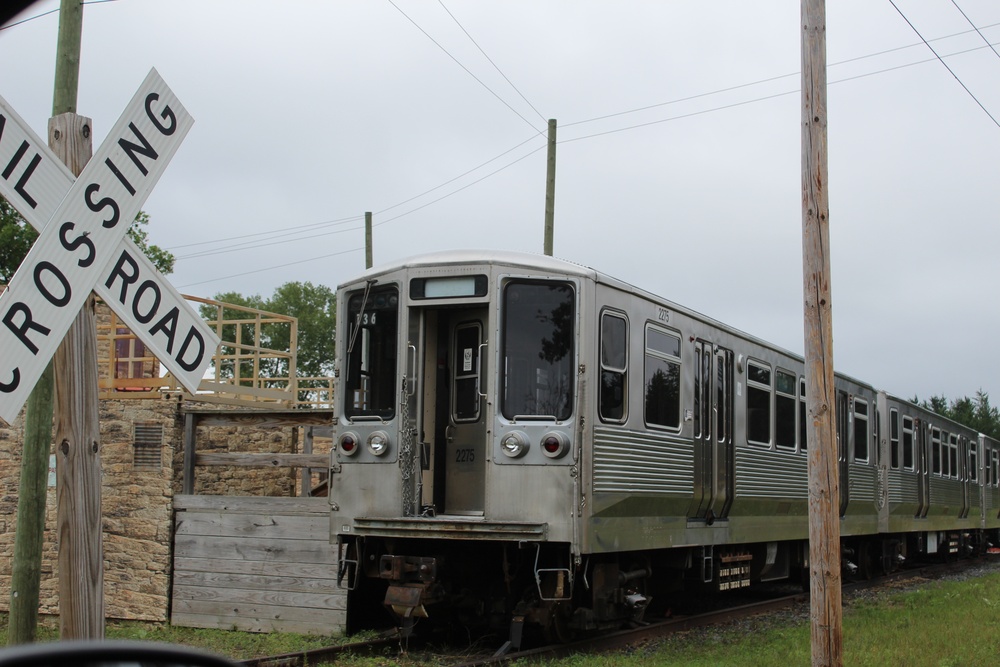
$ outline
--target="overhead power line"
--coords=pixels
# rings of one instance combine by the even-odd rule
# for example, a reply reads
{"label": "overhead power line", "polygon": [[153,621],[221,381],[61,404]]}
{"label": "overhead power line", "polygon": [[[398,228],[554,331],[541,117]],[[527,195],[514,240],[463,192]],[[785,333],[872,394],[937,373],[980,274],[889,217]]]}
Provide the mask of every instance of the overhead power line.
{"label": "overhead power line", "polygon": [[972,92],[924,37],[914,25],[899,8],[896,4],[894,0],[889,0],[890,3],[896,10],[904,20],[931,51],[937,59],[948,71],[990,119],[1000,128],[1000,123],[980,101]]}
{"label": "overhead power line", "polygon": [[433,43],[458,65],[478,83],[528,125],[537,130],[533,124],[498,94],[488,86],[437,41],[408,15],[392,0],[386,0],[390,4]]}
{"label": "overhead power line", "polygon": [[957,3],[956,0],[952,0],[952,3],[961,14],[980,37],[987,46],[989,46],[996,56],[1000,59],[1000,55],[991,43],[986,38],[981,31],[961,8]]}
{"label": "overhead power line", "polygon": [[186,284],[179,286],[180,289],[222,280],[264,272],[280,268],[307,263],[321,259],[325,259],[355,252],[363,251],[365,248],[352,248],[354,249],[344,250],[303,260],[299,259],[284,264],[267,267],[231,275],[218,277]]}
{"label": "overhead power line", "polygon": [[[0,31],[24,24],[34,20],[60,11],[59,7],[56,8],[30,17],[29,17],[19,21],[2,26],[0,26]],[[102,4],[111,2],[115,2],[118,0],[86,0],[80,4],[86,5],[95,4]]]}
{"label": "overhead power line", "polygon": [[438,0],[440,5],[487,60],[530,108],[537,114],[542,121],[547,123],[546,117],[540,113],[534,105],[528,100],[485,51],[464,27],[447,7],[442,0]]}

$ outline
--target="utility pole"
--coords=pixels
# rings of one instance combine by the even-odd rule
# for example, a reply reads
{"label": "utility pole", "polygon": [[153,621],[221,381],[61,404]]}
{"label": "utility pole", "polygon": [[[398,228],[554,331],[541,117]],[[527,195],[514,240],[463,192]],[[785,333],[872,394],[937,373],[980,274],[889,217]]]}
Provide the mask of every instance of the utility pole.
{"label": "utility pole", "polygon": [[547,175],[546,184],[545,215],[544,240],[544,255],[553,256],[554,212],[556,162],[556,146],[557,124],[556,119],[548,119]]}
{"label": "utility pole", "polygon": [[[53,358],[55,381],[55,418],[57,473],[57,512],[60,624],[60,639],[102,639],[104,634],[103,562],[101,503],[100,443],[96,330],[93,295],[81,310]],[[82,3],[78,0],[62,0],[61,7],[52,117],[49,122],[49,145],[75,176],[79,175],[92,155],[92,120],[76,114],[82,31]]]}
{"label": "utility pole", "polygon": [[365,229],[366,251],[366,269],[372,268],[373,264],[372,241],[372,212],[365,212]]}
{"label": "utility pole", "polygon": [[[47,489],[48,463],[52,438],[54,370],[50,362],[26,402],[25,427],[12,574],[8,643],[12,645],[36,641]],[[82,2],[63,0],[61,4],[53,105],[53,116],[69,111],[75,111],[77,94],[82,26]],[[86,156],[74,172],[78,174],[90,153],[88,147]],[[60,153],[60,157],[69,165],[68,156]],[[88,137],[90,132],[88,120],[87,125]]]}
{"label": "utility pole", "polygon": [[836,439],[835,398],[832,341],[832,315],[829,240],[826,44],[825,0],[801,0],[802,50],[802,197],[805,371],[808,416],[807,431],[809,486],[809,560],[810,572],[812,665],[838,667],[843,664],[839,490]]}

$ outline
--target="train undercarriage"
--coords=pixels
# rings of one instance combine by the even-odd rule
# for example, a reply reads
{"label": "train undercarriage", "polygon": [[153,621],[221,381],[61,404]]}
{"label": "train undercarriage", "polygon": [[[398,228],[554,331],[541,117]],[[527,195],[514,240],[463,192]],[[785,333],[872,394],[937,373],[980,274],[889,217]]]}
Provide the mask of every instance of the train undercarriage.
{"label": "train undercarriage", "polygon": [[[510,636],[509,645],[519,647],[525,627],[549,641],[566,641],[581,633],[611,630],[645,622],[648,610],[658,617],[666,616],[679,596],[693,592],[725,592],[742,590],[760,582],[784,580],[798,581],[808,590],[808,542],[802,541],[678,548],[666,550],[572,556],[567,545],[533,542],[466,542],[369,537],[346,540],[340,546],[340,584],[348,589],[348,631],[398,625],[406,636],[420,626],[460,628],[465,632]],[[843,538],[842,561],[844,578],[870,578],[894,572],[905,563],[974,557],[986,552],[1000,536],[974,530]]]}

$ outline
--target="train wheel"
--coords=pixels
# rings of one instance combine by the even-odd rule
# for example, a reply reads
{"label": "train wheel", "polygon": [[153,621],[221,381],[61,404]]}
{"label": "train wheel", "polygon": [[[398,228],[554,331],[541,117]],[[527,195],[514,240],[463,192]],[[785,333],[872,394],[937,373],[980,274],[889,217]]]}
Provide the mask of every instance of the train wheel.
{"label": "train wheel", "polygon": [[873,554],[875,550],[872,543],[867,540],[862,540],[859,545],[858,552],[858,560],[859,574],[863,579],[869,580],[877,575],[876,566],[877,568],[877,561]]}

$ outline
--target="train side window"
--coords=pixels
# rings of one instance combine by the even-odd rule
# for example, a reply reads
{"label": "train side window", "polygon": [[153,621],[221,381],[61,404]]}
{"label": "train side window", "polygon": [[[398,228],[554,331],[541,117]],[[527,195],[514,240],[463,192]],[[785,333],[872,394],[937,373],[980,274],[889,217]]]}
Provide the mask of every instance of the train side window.
{"label": "train side window", "polygon": [[936,474],[941,474],[941,431],[936,428],[932,428],[931,442],[932,456],[932,472]]}
{"label": "train side window", "polygon": [[775,443],[779,447],[794,449],[796,442],[796,376],[778,368],[775,372]]}
{"label": "train side window", "polygon": [[859,463],[864,462],[868,462],[869,456],[869,443],[868,438],[869,430],[868,423],[869,406],[868,401],[860,397],[854,397],[854,460]]}
{"label": "train side window", "polygon": [[902,421],[903,435],[903,466],[905,470],[914,470],[914,421],[912,417],[904,416]]}
{"label": "train side window", "polygon": [[752,443],[769,446],[771,441],[771,371],[770,367],[749,360],[747,367],[747,440]]}
{"label": "train side window", "polygon": [[600,346],[601,358],[600,415],[602,420],[621,423],[625,419],[627,400],[627,369],[628,325],[624,316],[609,312],[602,313]]}
{"label": "train side window", "polygon": [[806,388],[804,378],[800,378],[799,383],[799,441],[800,451],[807,452],[807,421],[806,398]]}
{"label": "train side window", "polygon": [[994,448],[992,455],[993,459],[992,468],[992,478],[994,487],[1000,487],[1000,450]]}
{"label": "train side window", "polygon": [[899,418],[898,409],[892,408],[889,413],[890,456],[890,465],[892,469],[899,469],[900,462],[899,457],[900,438],[899,429]]}
{"label": "train side window", "polygon": [[646,333],[644,381],[645,422],[649,425],[680,428],[680,402],[681,340],[679,335],[652,325],[647,325]]}

